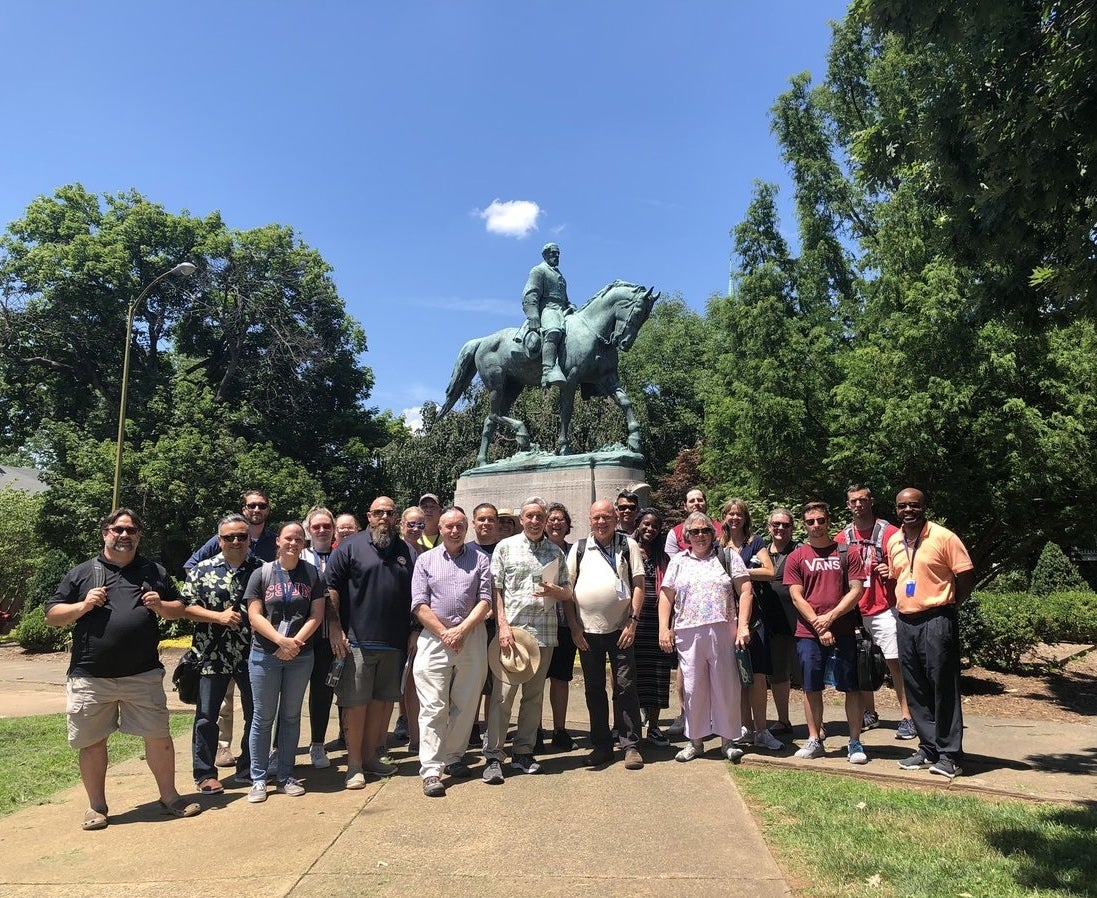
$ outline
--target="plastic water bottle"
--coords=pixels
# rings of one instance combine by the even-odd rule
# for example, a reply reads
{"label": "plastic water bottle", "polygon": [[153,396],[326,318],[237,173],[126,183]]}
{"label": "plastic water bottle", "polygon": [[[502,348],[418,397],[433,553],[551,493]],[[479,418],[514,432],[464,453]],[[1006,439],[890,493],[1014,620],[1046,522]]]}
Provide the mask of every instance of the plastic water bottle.
{"label": "plastic water bottle", "polygon": [[338,685],[346,663],[346,655],[335,658],[332,663],[325,681],[327,686],[334,689]]}
{"label": "plastic water bottle", "polygon": [[734,651],[735,658],[737,665],[741,685],[746,686],[752,685],[754,681],[754,674],[749,649],[740,647],[736,647]]}
{"label": "plastic water bottle", "polygon": [[832,687],[836,687],[836,673],[838,665],[838,657],[836,649],[832,651],[827,660],[824,672],[824,684]]}

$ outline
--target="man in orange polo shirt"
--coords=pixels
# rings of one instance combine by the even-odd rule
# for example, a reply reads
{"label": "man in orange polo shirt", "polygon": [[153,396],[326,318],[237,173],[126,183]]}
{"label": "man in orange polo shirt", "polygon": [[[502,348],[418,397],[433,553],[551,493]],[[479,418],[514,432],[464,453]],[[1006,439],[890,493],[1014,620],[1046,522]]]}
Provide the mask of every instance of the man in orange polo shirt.
{"label": "man in orange polo shirt", "polygon": [[896,496],[896,512],[902,528],[887,541],[887,554],[891,578],[895,581],[899,658],[910,712],[919,737],[919,749],[912,756],[898,762],[901,769],[914,770],[928,767],[931,773],[951,779],[961,773],[963,724],[960,691],[960,648],[956,609],[970,596],[974,582],[973,564],[959,537],[941,525],[927,521],[924,494],[916,488],[906,488]]}

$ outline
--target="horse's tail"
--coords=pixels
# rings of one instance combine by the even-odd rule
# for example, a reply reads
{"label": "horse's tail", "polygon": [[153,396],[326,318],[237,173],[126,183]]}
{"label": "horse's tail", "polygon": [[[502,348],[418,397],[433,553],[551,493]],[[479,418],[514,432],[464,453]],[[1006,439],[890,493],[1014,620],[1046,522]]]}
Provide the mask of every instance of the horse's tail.
{"label": "horse's tail", "polygon": [[463,394],[469,388],[476,373],[475,355],[480,343],[480,338],[476,338],[465,343],[460,352],[456,361],[446,393],[446,400],[439,413],[439,418],[443,417],[452,409]]}

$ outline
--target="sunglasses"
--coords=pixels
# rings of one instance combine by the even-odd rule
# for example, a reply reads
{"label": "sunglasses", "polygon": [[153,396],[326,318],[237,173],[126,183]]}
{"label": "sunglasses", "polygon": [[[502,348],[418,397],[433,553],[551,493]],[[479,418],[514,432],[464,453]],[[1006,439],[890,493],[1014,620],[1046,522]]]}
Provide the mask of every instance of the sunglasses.
{"label": "sunglasses", "polygon": [[316,524],[310,524],[310,530],[320,532],[333,530],[332,524],[322,524],[318,523]]}
{"label": "sunglasses", "polygon": [[229,533],[231,534],[219,535],[219,539],[223,542],[238,542],[242,543],[249,540],[249,534],[245,533]]}
{"label": "sunglasses", "polygon": [[789,529],[793,526],[791,522],[770,522],[770,527],[774,529]]}
{"label": "sunglasses", "polygon": [[700,536],[706,534],[712,535],[715,531],[711,528],[706,527],[704,528],[694,528],[686,531],[687,535],[692,536]]}
{"label": "sunglasses", "polygon": [[250,503],[246,503],[245,508],[252,510],[264,510],[269,508],[269,504],[265,502],[254,502]]}
{"label": "sunglasses", "polygon": [[634,511],[638,510],[638,505],[634,504],[620,504],[616,506],[618,511]]}
{"label": "sunglasses", "polygon": [[135,535],[139,532],[137,528],[132,526],[127,526],[115,525],[107,528],[108,531],[117,535]]}
{"label": "sunglasses", "polygon": [[368,513],[370,517],[378,518],[383,517],[395,517],[397,513],[395,509],[380,509],[378,510],[370,510]]}
{"label": "sunglasses", "polygon": [[804,521],[805,525],[810,526],[814,526],[823,525],[827,523],[827,518],[812,518],[810,519],[805,519]]}
{"label": "sunglasses", "polygon": [[407,529],[416,529],[421,530],[425,529],[425,522],[419,521],[409,521],[404,523],[404,527]]}

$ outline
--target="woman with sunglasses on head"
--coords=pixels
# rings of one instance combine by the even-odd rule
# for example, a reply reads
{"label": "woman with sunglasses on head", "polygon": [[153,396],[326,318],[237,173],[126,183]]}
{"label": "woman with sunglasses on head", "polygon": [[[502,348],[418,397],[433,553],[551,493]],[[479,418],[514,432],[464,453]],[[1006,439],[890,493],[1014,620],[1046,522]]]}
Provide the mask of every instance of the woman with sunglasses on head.
{"label": "woman with sunglasses on head", "polygon": [[676,756],[677,761],[689,762],[703,752],[703,740],[710,732],[722,736],[722,754],[737,764],[744,752],[733,744],[741,729],[740,686],[733,653],[734,647],[746,645],[746,624],[737,619],[735,596],[739,595],[739,606],[748,618],[752,594],[750,577],[739,556],[733,552],[729,557],[730,577],[715,550],[715,529],[711,520],[700,511],[687,516],[683,531],[690,549],[671,558],[662,582],[659,604],[659,644],[664,653],[677,649],[684,688],[685,735],[690,741]]}
{"label": "woman with sunglasses on head", "polygon": [[300,732],[300,719],[305,690],[311,676],[313,663],[312,637],[317,631],[324,616],[327,594],[318,571],[313,565],[301,559],[305,541],[305,529],[299,522],[290,522],[282,526],[276,541],[278,555],[275,561],[266,563],[252,574],[244,594],[253,635],[249,664],[254,706],[250,743],[252,787],[247,800],[253,803],[266,801],[267,759],[270,753],[271,735],[276,715],[281,715],[276,780],[277,790],[291,796],[304,795],[304,786],[292,776]]}
{"label": "woman with sunglasses on head", "polygon": [[[743,687],[741,705],[743,725],[739,738],[740,743],[772,751],[780,750],[785,746],[771,734],[767,725],[767,676],[772,670],[765,629],[758,600],[759,589],[755,593],[746,639],[754,677],[752,685]],[[769,583],[774,577],[774,566],[762,536],[753,532],[749,510],[743,499],[733,498],[724,503],[721,509],[721,518],[723,522],[721,545],[725,551],[737,553],[746,567],[752,583]]]}

